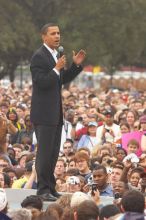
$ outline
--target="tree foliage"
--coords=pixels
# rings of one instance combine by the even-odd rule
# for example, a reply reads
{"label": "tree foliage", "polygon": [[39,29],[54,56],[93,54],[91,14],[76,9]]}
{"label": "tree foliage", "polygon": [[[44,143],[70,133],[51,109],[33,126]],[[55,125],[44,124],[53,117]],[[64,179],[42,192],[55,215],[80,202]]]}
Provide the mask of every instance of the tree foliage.
{"label": "tree foliage", "polygon": [[146,33],[146,0],[89,0],[40,0],[0,0],[0,23],[1,27],[0,44],[0,65],[1,63],[0,79],[6,74],[12,75],[11,80],[14,80],[14,71],[22,59],[24,61],[29,60],[35,48],[39,47],[40,41],[39,30],[42,25],[48,22],[55,22],[59,24],[61,31],[62,39],[62,43],[65,48],[66,53],[71,57],[71,51],[83,48],[87,51],[87,56],[86,63],[95,65],[99,64],[105,66],[109,69],[114,66],[116,68],[120,65],[146,65],[146,43],[145,39]]}

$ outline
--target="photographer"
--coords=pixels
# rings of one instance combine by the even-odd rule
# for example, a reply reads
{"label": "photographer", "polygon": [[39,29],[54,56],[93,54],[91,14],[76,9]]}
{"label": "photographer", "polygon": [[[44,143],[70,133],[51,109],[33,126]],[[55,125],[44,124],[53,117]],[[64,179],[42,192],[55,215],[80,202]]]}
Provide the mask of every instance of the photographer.
{"label": "photographer", "polygon": [[69,177],[68,177],[66,181],[67,187],[67,192],[72,193],[79,191],[81,191],[81,184],[80,180],[78,176],[71,176]]}
{"label": "photographer", "polygon": [[7,119],[6,115],[2,112],[0,112],[0,153],[3,154],[7,153],[7,134],[16,134],[18,131],[18,129],[13,125],[11,121]]}
{"label": "photographer", "polygon": [[123,174],[122,172],[121,179],[119,180],[126,182],[124,183],[128,183],[129,187],[136,188],[138,189],[139,185],[139,182],[141,177],[141,173],[145,172],[144,171],[142,167],[136,167],[138,166],[138,162],[136,163],[134,159],[136,158],[125,158],[124,165]]}
{"label": "photographer", "polygon": [[107,111],[105,108],[105,111],[103,113],[105,117],[105,120],[103,125],[97,128],[97,132],[96,135],[98,138],[101,144],[105,144],[103,143],[108,142],[112,143],[114,142],[116,143],[119,139],[120,141],[121,135],[120,126],[114,123],[114,113],[113,111],[109,109]]}
{"label": "photographer", "polygon": [[97,190],[99,190],[100,194],[100,196],[111,196],[112,198],[113,194],[113,191],[111,185],[108,184],[108,174],[106,169],[103,165],[99,165],[95,167],[93,171],[93,179],[92,190],[93,192]]}

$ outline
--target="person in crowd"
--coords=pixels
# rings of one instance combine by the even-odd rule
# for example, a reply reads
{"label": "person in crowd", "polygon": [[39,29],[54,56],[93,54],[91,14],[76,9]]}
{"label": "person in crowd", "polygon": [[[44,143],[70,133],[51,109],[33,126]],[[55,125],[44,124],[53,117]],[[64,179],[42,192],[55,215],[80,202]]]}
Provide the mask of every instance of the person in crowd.
{"label": "person in crowd", "polygon": [[3,220],[13,220],[9,217],[8,216],[7,214],[8,210],[8,203],[6,193],[4,189],[0,188],[0,219]]}
{"label": "person in crowd", "polygon": [[57,219],[60,220],[62,217],[64,209],[63,211],[63,208],[58,204],[60,203],[54,203],[50,204],[47,208],[45,212],[46,213],[51,216],[51,214],[52,216],[54,212],[54,217],[55,215]]}
{"label": "person in crowd", "polygon": [[118,147],[115,152],[115,155],[114,155],[117,160],[118,161],[122,162],[125,157],[127,156],[127,152],[124,148]]}
{"label": "person in crowd", "polygon": [[[73,127],[75,131],[75,133],[72,132],[72,135],[77,142],[78,142],[82,135],[87,134],[87,130],[89,121],[89,118],[86,112],[83,113],[79,116],[81,117],[78,117],[75,121],[74,123],[73,121]],[[78,125],[80,126],[77,126]]]}
{"label": "person in crowd", "polygon": [[134,123],[137,119],[137,115],[135,111],[131,110],[129,110],[126,115],[126,120],[130,127],[130,131],[133,131],[134,129]]}
{"label": "person in crowd", "polygon": [[26,115],[24,119],[24,128],[19,132],[16,142],[22,144],[22,140],[25,136],[26,137],[30,138],[31,142],[32,145],[32,136],[34,131],[33,126],[30,120],[30,115]]}
{"label": "person in crowd", "polygon": [[7,138],[7,135],[16,135],[18,130],[17,129],[9,119],[7,119],[6,114],[2,112],[0,112],[0,132],[1,130],[0,135],[0,153],[2,154],[6,154],[7,152],[7,146],[8,148],[7,144],[8,142]]}
{"label": "person in crowd", "polygon": [[112,186],[114,186],[114,184],[120,180],[123,172],[124,166],[125,165],[121,162],[117,162],[119,161],[116,162],[111,165],[112,170],[110,176],[109,181]]}
{"label": "person in crowd", "polygon": [[91,153],[92,151],[93,150],[95,146],[99,144],[98,137],[96,135],[97,123],[95,122],[90,122],[89,121],[88,126],[87,134],[83,135],[82,136],[77,144],[77,149],[79,149],[81,147],[87,147],[90,151]]}
{"label": "person in crowd", "polygon": [[79,172],[78,174],[84,177],[86,182],[88,182],[89,177],[91,176],[91,172],[89,164],[89,159],[90,159],[88,155],[87,154],[87,153],[79,151],[80,152],[76,152],[75,156],[76,166]]}
{"label": "person in crowd", "polygon": [[33,220],[38,216],[39,216],[42,211],[43,207],[43,202],[39,196],[35,195],[29,195],[31,196],[27,196],[21,203],[21,207],[24,208],[25,208],[31,211],[32,216],[32,220]]}
{"label": "person in crowd", "polygon": [[128,123],[127,122],[123,122],[119,124],[121,125],[120,126],[121,134],[124,134],[130,132],[130,127]]}
{"label": "person in crowd", "polygon": [[118,141],[121,137],[121,135],[120,126],[114,123],[114,119],[113,115],[114,117],[112,110],[105,110],[104,114],[105,116],[105,120],[103,125],[98,127],[97,130],[96,136],[99,138],[101,144],[105,143],[106,142],[110,142],[112,143]]}
{"label": "person in crowd", "polygon": [[113,204],[109,204],[111,205],[107,205],[103,207],[99,210],[99,220],[103,220],[108,219],[113,216],[118,214],[121,213],[119,208],[115,205]]}
{"label": "person in crowd", "polygon": [[117,181],[113,186],[113,190],[115,200],[116,199],[122,198],[125,192],[128,191],[129,191],[130,188],[127,183],[126,183],[122,181]]}
{"label": "person in crowd", "polygon": [[66,164],[63,158],[58,158],[55,168],[54,173],[55,178],[61,178],[59,177],[63,178],[64,176]]}
{"label": "person in crowd", "polygon": [[17,160],[16,162],[15,156],[16,154],[14,149],[12,148],[14,147],[8,147],[7,149],[7,153],[11,163],[13,166],[17,165]]}
{"label": "person in crowd", "polygon": [[130,139],[127,144],[127,154],[131,154],[132,153],[137,154],[138,148],[139,150],[139,144],[137,140],[135,139]]}
{"label": "person in crowd", "polygon": [[20,208],[22,209],[10,210],[8,214],[11,219],[14,220],[31,220],[32,219],[32,215],[30,210],[24,208]]}
{"label": "person in crowd", "polygon": [[21,154],[24,149],[22,145],[17,143],[16,143],[12,145],[13,150],[14,148],[15,154],[15,159],[18,163],[18,159],[19,159]]}
{"label": "person in crowd", "polygon": [[81,184],[80,180],[78,176],[71,176],[66,179],[67,188],[67,192],[69,193],[73,193],[79,191],[81,191]]}
{"label": "person in crowd", "polygon": [[139,120],[140,124],[140,131],[144,133],[143,134],[141,138],[141,148],[143,152],[146,152],[146,114],[142,116],[141,116]]}
{"label": "person in crowd", "polygon": [[99,216],[99,209],[97,205],[92,201],[91,200],[87,200],[79,204],[75,211],[74,212],[74,220],[89,220],[93,219],[98,220]]}
{"label": "person in crowd", "polygon": [[136,190],[132,190],[130,191],[126,191],[121,200],[121,209],[124,213],[122,217],[124,217],[121,219],[128,220],[138,220],[136,219],[144,220],[144,214],[145,202],[144,197],[142,193]]}
{"label": "person in crowd", "polygon": [[113,190],[111,186],[108,182],[108,174],[106,168],[102,165],[98,165],[93,169],[92,174],[93,172],[93,184],[95,184],[95,189],[93,189],[93,191],[95,190],[95,192],[97,188],[98,189],[100,193],[100,196],[113,196]]}
{"label": "person in crowd", "polygon": [[73,141],[70,139],[68,139],[64,142],[63,147],[63,154],[61,156],[64,160],[68,162],[70,160],[70,156],[71,154],[69,153],[73,153],[73,149],[74,151],[73,146]]}
{"label": "person in crowd", "polygon": [[[72,58],[73,62],[70,68],[68,69],[65,68],[66,64],[66,56],[61,53],[64,51],[60,51],[60,56],[57,60],[57,49],[60,43],[60,30],[57,24],[49,23],[42,26],[41,33],[43,44],[34,54],[31,60],[30,68],[32,76],[32,85],[33,89],[31,107],[31,120],[33,123],[38,145],[36,159],[36,169],[38,181],[37,188],[37,194],[41,196],[44,200],[48,200],[55,201],[60,195],[56,192],[55,187],[56,184],[54,175],[54,171],[58,157],[59,153],[61,139],[61,135],[63,122],[63,116],[61,94],[61,89],[62,85],[71,81],[82,71],[82,64],[85,58],[85,51],[81,50],[77,53],[73,52]],[[47,168],[48,172],[45,172]]]}
{"label": "person in crowd", "polygon": [[74,157],[72,158],[68,161],[68,165],[67,170],[69,169],[73,169],[76,168],[76,162]]}
{"label": "person in crowd", "polygon": [[[21,178],[14,181],[12,187],[14,189],[18,189],[25,188],[25,186],[28,182],[30,179],[32,175],[32,169],[34,162],[32,161],[30,161],[26,163],[25,166],[25,172],[23,176]],[[36,181],[34,178],[33,181],[30,183],[32,184],[30,188],[36,189]]]}
{"label": "person in crowd", "polygon": [[17,129],[17,133],[13,134],[10,135],[9,140],[11,144],[17,143],[16,142],[16,141],[18,137],[19,132],[22,128],[21,124],[19,122],[18,116],[16,110],[14,108],[10,108],[7,113],[7,115],[6,115],[9,121],[11,121],[11,122],[15,127]]}
{"label": "person in crowd", "polygon": [[72,195],[74,195],[70,193],[66,193],[62,195],[60,196],[62,197],[58,198],[59,199],[55,202],[60,205],[63,210],[66,208],[70,208],[71,207],[71,203]]}
{"label": "person in crowd", "polygon": [[9,176],[10,180],[10,188],[11,188],[14,181],[15,180],[17,179],[17,175],[16,170],[12,167],[7,167],[3,169],[4,174],[5,173]]}
{"label": "person in crowd", "polygon": [[7,157],[4,155],[0,155],[0,172],[3,172],[3,169],[11,166],[11,164]]}

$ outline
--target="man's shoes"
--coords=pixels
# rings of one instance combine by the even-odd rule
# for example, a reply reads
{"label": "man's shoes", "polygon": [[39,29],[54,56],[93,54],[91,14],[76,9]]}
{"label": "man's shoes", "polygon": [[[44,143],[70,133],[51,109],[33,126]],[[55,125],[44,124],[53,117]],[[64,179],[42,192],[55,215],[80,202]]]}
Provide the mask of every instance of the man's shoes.
{"label": "man's shoes", "polygon": [[54,195],[47,193],[43,194],[38,196],[44,201],[48,201],[53,202],[57,200],[57,196],[56,198]]}
{"label": "man's shoes", "polygon": [[62,195],[56,191],[52,191],[54,192],[51,192],[51,196],[52,195],[57,198],[61,197]]}

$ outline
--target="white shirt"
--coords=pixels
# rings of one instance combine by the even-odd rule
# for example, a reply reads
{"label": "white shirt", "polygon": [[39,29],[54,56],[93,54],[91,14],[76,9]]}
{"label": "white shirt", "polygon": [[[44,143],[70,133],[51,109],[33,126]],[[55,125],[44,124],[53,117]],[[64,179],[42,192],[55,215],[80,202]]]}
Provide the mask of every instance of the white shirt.
{"label": "white shirt", "polygon": [[100,142],[101,144],[102,142],[102,135],[104,127],[107,129],[112,130],[114,134],[114,138],[111,134],[110,136],[110,133],[106,132],[105,135],[106,142],[111,142],[111,143],[115,142],[121,138],[121,133],[120,126],[114,123],[113,122],[112,126],[108,127],[110,126],[105,125],[99,126],[97,129],[96,135],[98,139]]}
{"label": "white shirt", "polygon": [[[58,54],[57,50],[54,49],[53,51],[49,46],[48,48],[48,45],[44,43],[43,45],[47,48],[52,55],[56,63],[57,63],[58,58],[57,60],[57,54]],[[60,75],[59,71],[55,68],[52,69],[56,72],[57,75]]]}

